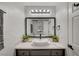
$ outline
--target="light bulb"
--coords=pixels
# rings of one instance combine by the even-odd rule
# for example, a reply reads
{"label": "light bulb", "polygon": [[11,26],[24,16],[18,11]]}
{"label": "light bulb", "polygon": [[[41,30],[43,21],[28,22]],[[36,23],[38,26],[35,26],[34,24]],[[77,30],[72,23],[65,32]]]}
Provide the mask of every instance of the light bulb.
{"label": "light bulb", "polygon": [[34,12],[34,10],[31,10],[31,12]]}
{"label": "light bulb", "polygon": [[40,8],[39,12],[42,12]]}
{"label": "light bulb", "polygon": [[35,12],[38,12],[38,10],[35,10]]}
{"label": "light bulb", "polygon": [[45,8],[43,11],[44,12],[46,12]]}
{"label": "light bulb", "polygon": [[50,12],[48,9],[47,12]]}

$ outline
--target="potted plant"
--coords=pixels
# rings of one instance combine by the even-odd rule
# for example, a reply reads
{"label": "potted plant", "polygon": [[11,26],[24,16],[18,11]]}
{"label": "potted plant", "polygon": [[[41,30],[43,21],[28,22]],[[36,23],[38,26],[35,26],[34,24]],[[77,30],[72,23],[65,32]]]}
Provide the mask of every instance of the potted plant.
{"label": "potted plant", "polygon": [[28,35],[23,35],[22,37],[23,41],[22,39],[23,42],[29,41],[29,38],[32,38]]}
{"label": "potted plant", "polygon": [[55,35],[52,36],[52,41],[55,42],[59,42],[59,37]]}

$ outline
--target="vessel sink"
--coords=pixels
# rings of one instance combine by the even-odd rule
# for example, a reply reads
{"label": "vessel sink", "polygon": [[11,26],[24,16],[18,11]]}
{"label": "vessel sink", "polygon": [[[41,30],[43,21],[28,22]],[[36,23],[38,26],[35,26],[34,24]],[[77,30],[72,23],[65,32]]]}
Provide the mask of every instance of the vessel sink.
{"label": "vessel sink", "polygon": [[39,46],[37,47],[44,46],[48,46],[50,43],[48,39],[34,39],[32,42],[33,47],[34,46]]}

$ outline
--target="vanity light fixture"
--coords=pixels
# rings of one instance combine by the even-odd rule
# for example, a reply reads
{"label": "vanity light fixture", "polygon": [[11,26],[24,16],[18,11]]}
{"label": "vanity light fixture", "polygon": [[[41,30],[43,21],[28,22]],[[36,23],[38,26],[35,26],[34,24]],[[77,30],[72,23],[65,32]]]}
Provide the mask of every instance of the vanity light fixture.
{"label": "vanity light fixture", "polygon": [[50,10],[46,9],[35,9],[30,11],[32,12],[30,13],[35,14],[50,14]]}

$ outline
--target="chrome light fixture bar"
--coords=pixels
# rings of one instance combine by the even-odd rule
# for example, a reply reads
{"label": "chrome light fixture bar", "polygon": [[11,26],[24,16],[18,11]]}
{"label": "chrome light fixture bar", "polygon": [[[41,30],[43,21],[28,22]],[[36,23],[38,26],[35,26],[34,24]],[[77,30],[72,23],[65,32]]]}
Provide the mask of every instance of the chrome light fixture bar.
{"label": "chrome light fixture bar", "polygon": [[46,9],[38,9],[40,10],[34,9],[36,10],[31,10],[31,13],[34,14],[50,14],[50,10]]}

